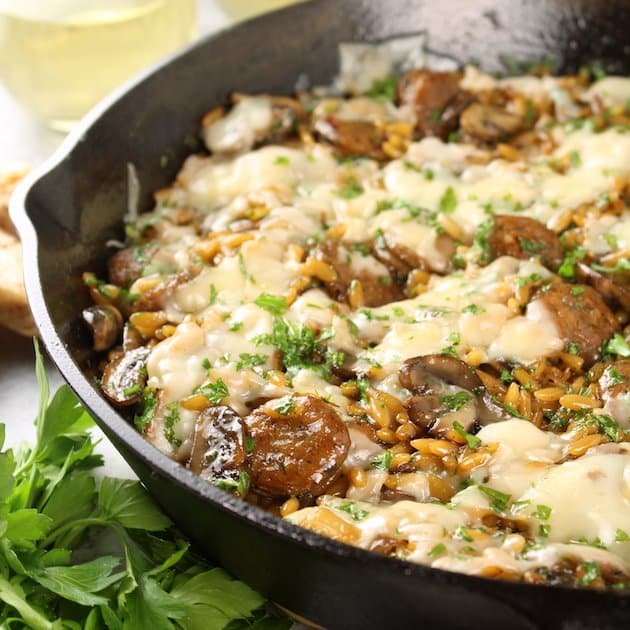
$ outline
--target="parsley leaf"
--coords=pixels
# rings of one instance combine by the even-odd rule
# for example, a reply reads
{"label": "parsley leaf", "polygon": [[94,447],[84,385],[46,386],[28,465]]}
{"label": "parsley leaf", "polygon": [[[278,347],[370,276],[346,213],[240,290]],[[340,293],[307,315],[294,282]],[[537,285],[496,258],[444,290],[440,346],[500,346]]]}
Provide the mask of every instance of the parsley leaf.
{"label": "parsley leaf", "polygon": [[439,204],[439,212],[446,214],[450,214],[454,212],[457,206],[457,199],[456,194],[452,186],[448,186],[444,193],[440,199]]}
{"label": "parsley leaf", "polygon": [[277,296],[267,293],[261,293],[254,301],[255,304],[261,308],[275,315],[281,315],[287,310],[288,306],[285,296]]}
{"label": "parsley leaf", "polygon": [[439,399],[439,402],[447,407],[451,411],[456,411],[460,410],[463,406],[473,398],[471,394],[467,392],[462,391],[451,395],[444,396]]}
{"label": "parsley leaf", "polygon": [[511,499],[511,495],[500,492],[487,486],[480,485],[477,489],[491,499],[490,504],[491,509],[497,512],[505,512]]}
{"label": "parsley leaf", "polygon": [[386,471],[390,469],[392,461],[393,456],[391,450],[388,449],[382,453],[373,458],[371,462],[372,467],[379,470]]}
{"label": "parsley leaf", "polygon": [[630,346],[621,333],[615,333],[612,338],[605,343],[603,349],[604,353],[611,355],[615,354],[624,358],[630,358]]}
{"label": "parsley leaf", "polygon": [[397,81],[395,75],[390,75],[382,79],[378,79],[374,80],[369,90],[365,92],[365,96],[376,99],[383,99],[391,101],[394,101],[396,94]]}
{"label": "parsley leaf", "polygon": [[476,436],[469,433],[464,429],[463,425],[456,420],[453,424],[454,430],[463,438],[466,440],[468,447],[474,449],[478,448],[482,445],[482,440]]}

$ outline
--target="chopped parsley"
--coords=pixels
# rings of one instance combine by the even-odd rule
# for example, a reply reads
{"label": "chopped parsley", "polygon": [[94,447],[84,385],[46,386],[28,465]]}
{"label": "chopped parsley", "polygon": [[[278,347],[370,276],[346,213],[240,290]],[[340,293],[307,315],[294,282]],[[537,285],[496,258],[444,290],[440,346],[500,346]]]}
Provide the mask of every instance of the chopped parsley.
{"label": "chopped parsley", "polygon": [[224,381],[220,378],[214,383],[207,383],[198,387],[194,391],[194,393],[200,394],[206,397],[213,405],[219,405],[225,398],[229,397],[229,391]]}
{"label": "chopped parsley", "polygon": [[539,281],[543,279],[540,273],[533,273],[531,275],[518,277],[516,281],[516,286],[521,287],[525,286],[528,284],[532,284]]}
{"label": "chopped parsley", "polygon": [[446,546],[442,543],[438,543],[428,552],[428,556],[432,558],[438,557],[446,552]]}
{"label": "chopped parsley", "polygon": [[491,219],[483,222],[477,228],[474,238],[474,243],[479,250],[479,263],[486,264],[490,262],[492,255],[492,249],[488,240],[488,236],[492,232],[494,225],[494,221]]}
{"label": "chopped parsley", "polygon": [[454,212],[457,206],[457,198],[454,189],[449,185],[440,199],[439,204],[439,212],[446,214],[450,214]]}
{"label": "chopped parsley", "polygon": [[611,385],[615,385],[622,384],[624,380],[623,376],[619,372],[615,366],[609,366],[605,371],[606,376],[610,382]]}
{"label": "chopped parsley", "polygon": [[248,454],[253,452],[255,448],[256,444],[256,440],[250,436],[246,435],[244,437],[244,445],[245,449]]}
{"label": "chopped parsley", "polygon": [[615,354],[624,358],[630,358],[630,346],[621,333],[615,333],[612,338],[605,343],[603,349],[604,353],[610,355]]}
{"label": "chopped parsley", "polygon": [[551,526],[549,524],[545,523],[541,523],[539,526],[538,531],[539,536],[546,538],[548,537],[551,530]]}
{"label": "chopped parsley", "polygon": [[511,499],[511,495],[503,493],[487,486],[479,485],[478,488],[480,492],[487,496],[490,500],[490,506],[493,511],[498,512],[505,512]]}
{"label": "chopped parsley", "polygon": [[206,370],[210,370],[211,368],[211,364],[209,359],[208,358],[204,358],[201,363],[202,368]]}
{"label": "chopped parsley", "polygon": [[239,359],[236,365],[236,370],[239,371],[246,367],[257,367],[265,364],[267,360],[267,355],[258,354],[240,353],[239,355]]}
{"label": "chopped parsley", "polygon": [[367,397],[367,392],[370,386],[370,381],[366,378],[359,378],[353,381],[357,388],[359,393],[359,398],[361,402],[367,402],[368,398]]}
{"label": "chopped parsley", "polygon": [[237,480],[230,478],[223,478],[214,480],[214,485],[219,488],[226,491],[233,492],[242,497],[246,495],[249,489],[250,481],[248,473],[241,470]]}
{"label": "chopped parsley", "polygon": [[174,426],[180,420],[179,409],[179,404],[176,402],[171,402],[166,407],[166,415],[164,421],[164,431],[163,429],[164,436],[170,444],[177,448],[182,445],[180,440],[174,436]]}
{"label": "chopped parsley", "polygon": [[209,304],[211,305],[215,305],[218,294],[217,290],[214,284],[210,284],[210,289],[209,300],[210,298]]}
{"label": "chopped parsley", "polygon": [[365,96],[376,99],[383,99],[391,101],[394,101],[396,96],[397,80],[394,75],[389,75],[382,79],[378,79],[374,80],[370,89],[365,92]]}
{"label": "chopped parsley", "polygon": [[345,199],[352,199],[357,197],[364,193],[364,189],[355,177],[350,177],[346,182],[343,188],[338,190],[338,195]]}
{"label": "chopped parsley", "polygon": [[255,304],[261,308],[275,315],[280,315],[284,313],[288,307],[285,296],[277,296],[267,293],[261,293],[254,301]]}
{"label": "chopped parsley", "polygon": [[486,312],[486,308],[479,306],[475,304],[470,304],[463,308],[461,312],[464,313],[469,313],[475,315],[481,314]]}
{"label": "chopped parsley", "polygon": [[233,322],[230,327],[229,330],[232,331],[238,331],[243,328],[244,323],[241,321],[237,321],[239,322]]}
{"label": "chopped parsley", "polygon": [[139,411],[134,417],[134,423],[139,432],[143,433],[152,420],[157,409],[158,403],[156,396],[147,388],[144,389]]}
{"label": "chopped parsley", "polygon": [[582,247],[579,246],[567,252],[557,272],[562,277],[568,279],[574,278],[575,274],[575,264],[586,256],[586,250]]}
{"label": "chopped parsley", "polygon": [[442,349],[441,353],[457,358],[458,356],[456,348],[460,343],[461,339],[459,333],[453,332],[448,336],[447,341],[449,345]]}
{"label": "chopped parsley", "polygon": [[335,352],[321,343],[325,335],[317,337],[314,331],[301,323],[278,317],[274,320],[272,333],[258,336],[255,340],[256,345],[272,345],[282,352],[283,365],[290,373],[294,373],[303,368],[311,369],[320,373],[322,377],[328,379],[330,375],[330,369],[339,366],[343,363],[345,356],[343,352]]}
{"label": "chopped parsley", "polygon": [[295,403],[292,395],[286,395],[276,401],[275,411],[281,415],[286,416],[292,413],[295,407]]}
{"label": "chopped parsley", "polygon": [[627,532],[623,530],[618,528],[616,531],[615,536],[615,542],[626,542],[630,541],[630,536]]}
{"label": "chopped parsley", "polygon": [[618,442],[623,432],[621,430],[618,424],[613,417],[607,414],[595,413],[587,409],[579,410],[575,415],[577,428],[590,425],[595,426],[600,433],[607,436],[613,442]]}
{"label": "chopped parsley", "polygon": [[454,430],[463,438],[466,440],[467,444],[471,449],[475,449],[480,447],[482,443],[482,440],[476,436],[471,434],[466,431],[461,423],[454,421],[453,426]]}
{"label": "chopped parsley", "polygon": [[248,271],[241,251],[240,253],[239,251],[238,258],[239,269],[244,278],[252,284],[257,284],[254,278]]}
{"label": "chopped parsley", "polygon": [[582,586],[587,586],[600,577],[601,573],[601,569],[598,562],[593,561],[591,562],[584,562],[581,566],[583,570],[583,576],[576,581],[577,585]]}
{"label": "chopped parsley", "polygon": [[347,513],[351,516],[354,521],[361,521],[365,519],[369,514],[368,510],[362,509],[357,507],[355,502],[347,500],[335,507],[339,510]]}
{"label": "chopped parsley", "polygon": [[379,470],[386,471],[390,469],[392,461],[393,456],[391,450],[388,449],[382,453],[373,458],[371,462],[372,467]]}
{"label": "chopped parsley", "polygon": [[572,355],[576,356],[580,356],[581,349],[579,344],[575,342],[569,342],[567,345],[567,352]]}
{"label": "chopped parsley", "polygon": [[543,504],[538,504],[535,511],[532,513],[532,517],[541,520],[548,520],[551,514],[552,509],[548,506]]}
{"label": "chopped parsley", "polygon": [[578,151],[574,150],[573,149],[569,155],[570,162],[572,167],[577,168],[581,166],[582,162],[581,157]]}
{"label": "chopped parsley", "polygon": [[577,297],[583,295],[585,291],[584,287],[577,285],[575,285],[571,287],[571,293],[572,295]]}
{"label": "chopped parsley", "polygon": [[630,271],[630,261],[626,257],[617,261],[617,263],[613,266],[604,266],[597,264],[592,264],[591,267],[595,270],[602,273],[621,273],[625,272]]}
{"label": "chopped parsley", "polygon": [[131,396],[134,394],[139,392],[141,388],[140,384],[137,383],[127,388],[123,389],[123,394],[126,396]]}
{"label": "chopped parsley", "polygon": [[286,166],[290,164],[290,159],[286,156],[277,156],[274,161],[274,164],[284,166]]}
{"label": "chopped parsley", "polygon": [[518,237],[519,242],[522,250],[527,253],[533,254],[537,254],[544,250],[547,244],[543,241],[538,241],[527,239],[523,237]]}
{"label": "chopped parsley", "polygon": [[510,371],[506,370],[502,370],[498,379],[502,382],[506,384],[512,382],[514,379],[514,377]]}
{"label": "chopped parsley", "polygon": [[447,407],[451,411],[458,411],[467,403],[473,398],[471,394],[467,392],[462,391],[451,395],[444,396],[439,399],[439,402]]}
{"label": "chopped parsley", "polygon": [[463,526],[459,526],[454,530],[453,535],[454,538],[468,542],[474,542],[474,539],[470,535],[467,528]]}

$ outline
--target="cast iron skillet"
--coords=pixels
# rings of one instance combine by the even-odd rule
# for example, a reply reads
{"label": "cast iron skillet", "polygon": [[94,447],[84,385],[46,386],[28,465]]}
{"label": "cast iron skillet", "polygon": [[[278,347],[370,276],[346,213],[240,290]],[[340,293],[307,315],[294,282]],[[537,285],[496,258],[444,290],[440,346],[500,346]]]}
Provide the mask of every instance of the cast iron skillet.
{"label": "cast iron skillet", "polygon": [[575,72],[582,63],[597,59],[609,72],[630,73],[630,6],[627,0],[451,0],[433,1],[319,0],[259,18],[204,40],[127,86],[91,112],[51,160],[28,179],[15,196],[10,210],[24,243],[26,284],[32,309],[46,347],[67,381],[164,509],[201,550],[272,599],[327,628],[399,628],[418,626],[438,628],[567,629],[629,627],[630,597],[613,593],[530,586],[470,577],[411,564],[352,548],[290,525],[220,491],[161,454],[143,439],[101,396],[79,364],[74,331],[76,316],[88,301],[79,276],[86,268],[102,272],[109,239],[121,236],[122,217],[126,210],[127,162],[135,164],[141,184],[141,207],[148,210],[152,191],[169,183],[192,146],[202,114],[221,101],[233,90],[290,94],[299,75],[305,72],[314,84],[328,82],[336,72],[337,44],[342,41],[372,41],[426,30],[430,48],[464,62],[477,58],[488,71],[505,70],[502,54],[521,61],[554,57],[559,72]]}

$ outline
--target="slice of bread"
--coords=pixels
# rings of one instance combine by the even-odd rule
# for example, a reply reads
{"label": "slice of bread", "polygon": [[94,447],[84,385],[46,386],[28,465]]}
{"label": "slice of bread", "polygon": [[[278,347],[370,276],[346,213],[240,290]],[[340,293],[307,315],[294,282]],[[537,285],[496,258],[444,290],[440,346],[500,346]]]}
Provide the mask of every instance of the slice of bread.
{"label": "slice of bread", "polygon": [[9,217],[8,212],[8,203],[10,195],[14,187],[26,173],[28,169],[23,166],[0,171],[0,324],[9,328],[20,334],[29,336],[37,334],[27,301],[24,286],[22,272],[22,248]]}

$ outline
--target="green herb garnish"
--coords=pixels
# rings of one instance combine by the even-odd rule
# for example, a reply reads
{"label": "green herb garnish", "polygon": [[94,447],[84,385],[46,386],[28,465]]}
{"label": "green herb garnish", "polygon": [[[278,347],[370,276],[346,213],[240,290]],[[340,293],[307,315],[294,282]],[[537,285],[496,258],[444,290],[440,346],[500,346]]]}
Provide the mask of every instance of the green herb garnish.
{"label": "green herb garnish", "polygon": [[439,402],[447,407],[451,411],[458,411],[467,403],[474,398],[472,396],[470,393],[462,391],[451,395],[444,396],[439,399]]}
{"label": "green herb garnish", "polygon": [[[289,629],[290,621],[269,617],[263,608],[264,599],[242,583],[233,580],[221,569],[211,567],[188,550],[189,546],[137,481],[106,477],[99,479],[91,471],[102,464],[89,431],[94,423],[68,387],[62,385],[49,403],[49,390],[43,362],[36,345],[36,372],[40,389],[40,402],[36,420],[36,442],[28,448],[0,451],[0,509],[3,530],[0,554],[0,625],[5,628],[116,630],[152,627],[161,630],[203,630],[211,627]],[[108,532],[105,552],[97,552],[94,542]],[[0,449],[3,441],[5,425],[0,425]]]}
{"label": "green herb garnish", "polygon": [[511,495],[500,492],[487,486],[479,485],[478,490],[491,499],[490,504],[491,509],[497,512],[505,512],[511,499]]}
{"label": "green herb garnish", "polygon": [[390,469],[392,461],[393,456],[391,450],[388,449],[382,453],[373,458],[371,462],[372,467],[379,470],[386,471]]}
{"label": "green herb garnish", "polygon": [[469,447],[473,449],[479,448],[482,444],[482,440],[476,436],[469,433],[464,429],[463,425],[456,420],[453,424],[454,430],[463,438],[465,439]]}

